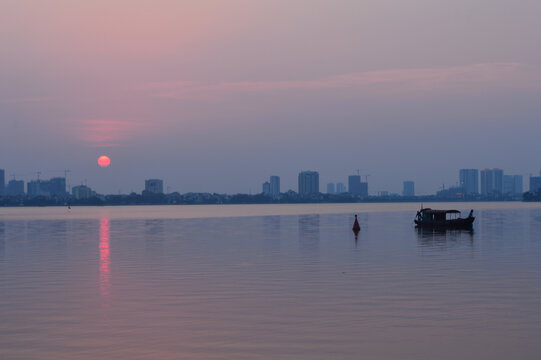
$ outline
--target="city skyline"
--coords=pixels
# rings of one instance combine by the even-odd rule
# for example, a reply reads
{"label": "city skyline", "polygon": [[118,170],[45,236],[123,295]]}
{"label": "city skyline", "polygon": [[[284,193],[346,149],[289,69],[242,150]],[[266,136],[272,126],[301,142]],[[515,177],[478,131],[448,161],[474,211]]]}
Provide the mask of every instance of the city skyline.
{"label": "city skyline", "polygon": [[[530,173],[528,179],[520,175],[506,173],[500,168],[484,168],[482,169],[459,169],[456,183],[447,187],[443,184],[435,194],[443,193],[454,194],[452,190],[456,189],[458,195],[469,197],[481,196],[488,197],[498,197],[511,194],[516,195],[534,189],[534,193],[539,187],[538,183],[541,181],[541,170],[538,175]],[[362,181],[361,175],[349,175],[347,188],[342,182],[332,182],[320,186],[320,175],[318,171],[300,171],[297,176],[297,188],[281,189],[281,177],[277,175],[270,175],[269,180],[262,183],[260,192],[255,190],[254,194],[260,193],[275,199],[282,193],[290,191],[296,192],[302,196],[319,193],[334,194],[345,193],[364,197],[387,195],[411,197],[432,195],[417,192],[415,180],[403,180],[401,193],[385,190],[369,191],[368,175],[364,175],[366,181]],[[10,180],[5,178],[5,169],[0,169],[0,183],[5,184],[0,189],[0,195],[15,195],[24,194],[33,195],[48,194],[57,195],[61,193],[60,188],[64,188],[66,193],[71,194],[71,188],[79,187],[77,192],[91,189],[94,193],[98,193],[85,182],[77,185],[72,185],[67,177],[69,170],[64,170],[65,177],[39,178],[28,181],[21,180],[14,177]],[[119,191],[118,194],[137,193],[141,191],[146,191],[152,193],[219,193],[215,191],[189,191],[181,192],[175,189],[171,189],[163,179],[153,178],[144,180],[144,185],[141,190]],[[252,194],[252,191],[236,193],[237,194]],[[220,193],[223,194],[235,194],[233,193]],[[38,176],[43,174],[39,171]],[[378,184],[374,184],[377,189]]]}
{"label": "city skyline", "polygon": [[[299,168],[318,169],[322,183],[344,181],[359,168],[377,186],[369,192],[401,192],[404,179],[415,180],[417,193],[435,193],[442,185],[456,185],[455,169],[497,166],[524,177],[539,170],[541,94],[541,49],[538,44],[540,2],[455,1],[452,5],[426,0],[416,2],[303,0],[296,2],[197,1],[165,2],[159,6],[143,1],[126,2],[115,0],[72,3],[58,0],[28,4],[25,0],[4,3],[0,25],[3,54],[0,93],[0,165],[11,174],[71,170],[72,185],[89,182],[101,193],[127,192],[140,188],[138,180],[151,176],[163,178],[176,191],[214,191],[222,193],[256,192],[269,174],[281,174],[283,189],[295,189]],[[95,163],[99,155],[109,155],[112,164],[104,170]]]}

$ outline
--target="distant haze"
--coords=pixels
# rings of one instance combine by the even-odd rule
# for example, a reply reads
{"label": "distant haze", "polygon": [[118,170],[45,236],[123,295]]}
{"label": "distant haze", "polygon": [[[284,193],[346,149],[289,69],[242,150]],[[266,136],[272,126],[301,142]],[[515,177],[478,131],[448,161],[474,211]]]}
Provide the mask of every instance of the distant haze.
{"label": "distant haze", "polygon": [[[236,193],[261,192],[261,185],[271,175],[281,176],[281,191],[296,190],[299,170],[319,170],[321,192],[328,182],[346,182],[349,174],[369,174],[369,193],[384,190],[401,193],[403,180],[414,180],[418,194],[433,193],[443,185],[456,185],[460,168],[500,167],[508,174],[537,174],[541,168],[541,49],[539,45],[541,2],[492,0],[366,0],[233,1],[103,0],[86,1],[58,0],[41,1],[3,0],[0,15],[0,48],[0,167],[26,181],[36,177],[35,172],[42,171],[41,178],[67,175],[72,186],[85,182],[100,193],[142,191],[145,178],[162,178],[170,191]],[[98,168],[97,159],[101,154],[111,157],[111,167]]]}

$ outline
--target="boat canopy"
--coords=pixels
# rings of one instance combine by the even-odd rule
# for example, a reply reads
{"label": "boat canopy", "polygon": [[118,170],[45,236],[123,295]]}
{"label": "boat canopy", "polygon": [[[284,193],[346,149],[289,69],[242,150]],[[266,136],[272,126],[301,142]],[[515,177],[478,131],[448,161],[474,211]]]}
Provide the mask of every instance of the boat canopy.
{"label": "boat canopy", "polygon": [[426,209],[422,209],[421,212],[429,214],[460,214],[460,211],[456,210],[435,210],[428,208],[424,208]]}

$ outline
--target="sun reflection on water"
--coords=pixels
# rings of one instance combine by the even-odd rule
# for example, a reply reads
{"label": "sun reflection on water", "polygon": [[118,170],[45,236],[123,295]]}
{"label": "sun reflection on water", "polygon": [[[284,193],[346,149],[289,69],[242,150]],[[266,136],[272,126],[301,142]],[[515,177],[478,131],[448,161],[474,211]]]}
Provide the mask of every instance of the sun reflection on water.
{"label": "sun reflection on water", "polygon": [[111,283],[110,282],[110,276],[111,278],[110,269],[110,224],[108,218],[100,218],[100,239],[99,243],[100,261],[99,271],[100,273],[100,292],[102,296],[108,296],[110,292]]}

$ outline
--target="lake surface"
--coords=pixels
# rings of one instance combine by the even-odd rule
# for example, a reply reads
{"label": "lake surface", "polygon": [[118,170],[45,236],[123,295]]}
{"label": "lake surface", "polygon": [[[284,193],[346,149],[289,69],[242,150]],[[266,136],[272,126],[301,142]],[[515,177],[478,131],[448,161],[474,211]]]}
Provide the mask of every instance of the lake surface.
{"label": "lake surface", "polygon": [[[433,208],[455,208],[466,213],[473,207],[477,217],[473,231],[419,232],[411,224],[419,204],[355,204],[98,207],[0,209],[0,359],[424,359],[536,359],[541,350],[541,204],[506,203],[429,204]],[[361,231],[356,239],[351,230],[354,212],[360,215]]]}

